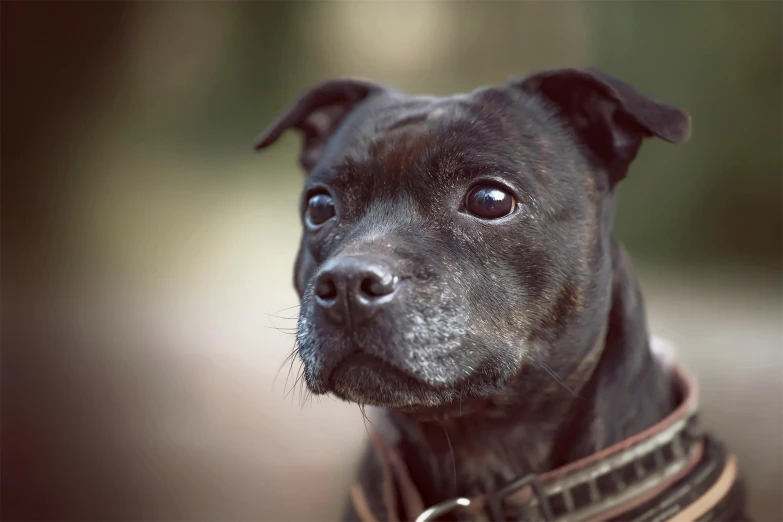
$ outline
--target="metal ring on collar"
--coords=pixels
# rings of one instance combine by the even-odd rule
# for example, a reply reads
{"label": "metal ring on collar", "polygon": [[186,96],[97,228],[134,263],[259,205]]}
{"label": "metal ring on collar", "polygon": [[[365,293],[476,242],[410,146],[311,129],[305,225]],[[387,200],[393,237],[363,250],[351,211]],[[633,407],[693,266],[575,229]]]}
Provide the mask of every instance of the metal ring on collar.
{"label": "metal ring on collar", "polygon": [[429,522],[444,514],[448,513],[460,506],[466,507],[470,505],[470,500],[463,497],[448,500],[435,505],[427,509],[418,516],[415,522]]}

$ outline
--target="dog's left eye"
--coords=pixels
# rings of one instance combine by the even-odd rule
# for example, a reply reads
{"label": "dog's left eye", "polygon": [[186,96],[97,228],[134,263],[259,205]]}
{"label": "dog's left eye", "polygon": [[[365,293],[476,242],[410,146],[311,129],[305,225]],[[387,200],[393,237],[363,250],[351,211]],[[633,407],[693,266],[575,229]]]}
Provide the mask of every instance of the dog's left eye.
{"label": "dog's left eye", "polygon": [[306,213],[306,219],[311,226],[317,226],[322,224],[331,218],[335,215],[335,207],[331,196],[325,193],[318,193],[313,195],[309,198]]}
{"label": "dog's left eye", "polygon": [[466,197],[465,204],[466,208],[471,214],[484,219],[497,219],[508,215],[516,211],[517,203],[514,197],[506,191],[494,186],[478,186],[469,192]]}

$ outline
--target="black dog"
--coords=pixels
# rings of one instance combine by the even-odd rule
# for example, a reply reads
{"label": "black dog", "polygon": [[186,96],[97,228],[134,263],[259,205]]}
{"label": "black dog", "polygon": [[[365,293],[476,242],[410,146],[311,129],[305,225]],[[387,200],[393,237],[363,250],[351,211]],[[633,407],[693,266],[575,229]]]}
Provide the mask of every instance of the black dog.
{"label": "black dog", "polygon": [[[370,520],[444,516],[507,518],[618,516],[653,520],[666,505],[665,496],[679,487],[704,495],[670,500],[687,517],[689,504],[707,506],[701,515],[735,520],[743,516],[740,481],[730,477],[729,489],[716,497],[714,486],[727,477],[734,461],[717,442],[693,432],[695,401],[687,375],[667,372],[651,353],[643,303],[626,257],[611,233],[616,185],[624,178],[644,138],[655,137],[677,144],[690,138],[690,118],[681,111],[654,101],[599,71],[569,69],[539,73],[512,83],[449,97],[409,96],[370,82],[351,80],[330,81],[309,91],[258,139],[257,149],[270,145],[288,128],[298,128],[305,136],[300,161],[308,174],[301,204],[304,233],[295,268],[295,285],[302,298],[297,339],[308,388],[315,394],[329,393],[359,404],[385,407],[389,424],[366,457],[345,518]],[[663,439],[653,452],[639,453],[642,441]],[[652,496],[650,484],[667,486]],[[523,480],[509,489],[502,488],[520,476]]]}

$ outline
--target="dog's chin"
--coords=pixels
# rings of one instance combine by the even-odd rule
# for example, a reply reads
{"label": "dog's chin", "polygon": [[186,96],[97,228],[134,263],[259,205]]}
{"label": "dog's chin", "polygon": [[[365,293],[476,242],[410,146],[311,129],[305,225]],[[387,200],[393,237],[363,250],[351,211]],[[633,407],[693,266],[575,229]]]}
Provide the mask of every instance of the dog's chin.
{"label": "dog's chin", "polygon": [[450,402],[455,394],[449,386],[433,387],[380,358],[364,353],[357,353],[347,357],[336,367],[328,378],[327,391],[344,400],[360,404],[391,408],[404,411],[436,407]]}
{"label": "dog's chin", "polygon": [[447,383],[428,383],[386,361],[372,355],[357,352],[345,358],[331,373],[315,379],[307,378],[307,386],[314,394],[331,394],[343,400],[361,405],[382,407],[423,418],[448,418],[466,414],[483,404],[488,399],[503,391],[504,381],[481,372]]}

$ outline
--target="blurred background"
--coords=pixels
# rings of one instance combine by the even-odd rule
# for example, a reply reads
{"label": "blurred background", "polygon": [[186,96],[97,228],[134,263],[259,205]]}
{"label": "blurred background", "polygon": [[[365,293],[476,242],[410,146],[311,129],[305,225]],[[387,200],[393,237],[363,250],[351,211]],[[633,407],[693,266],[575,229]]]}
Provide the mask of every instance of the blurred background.
{"label": "blurred background", "polygon": [[657,99],[691,111],[694,139],[684,147],[648,142],[621,188],[616,230],[633,257],[646,296],[653,333],[677,343],[681,357],[702,379],[704,421],[737,451],[750,488],[751,512],[758,520],[781,520],[783,395],[781,372],[782,20],[779,2],[537,2],[533,3],[359,2],[2,2],[2,388],[2,507],[4,519],[97,520],[329,520],[337,515],[365,432],[358,408],[329,399],[303,405],[286,367],[275,377],[292,347],[297,298],[290,282],[299,234],[297,203],[303,177],[296,164],[299,137],[293,132],[264,154],[253,154],[251,140],[303,90],[322,80],[346,74],[366,76],[410,93],[444,94],[465,91],[541,68],[593,65],[621,78]]}

